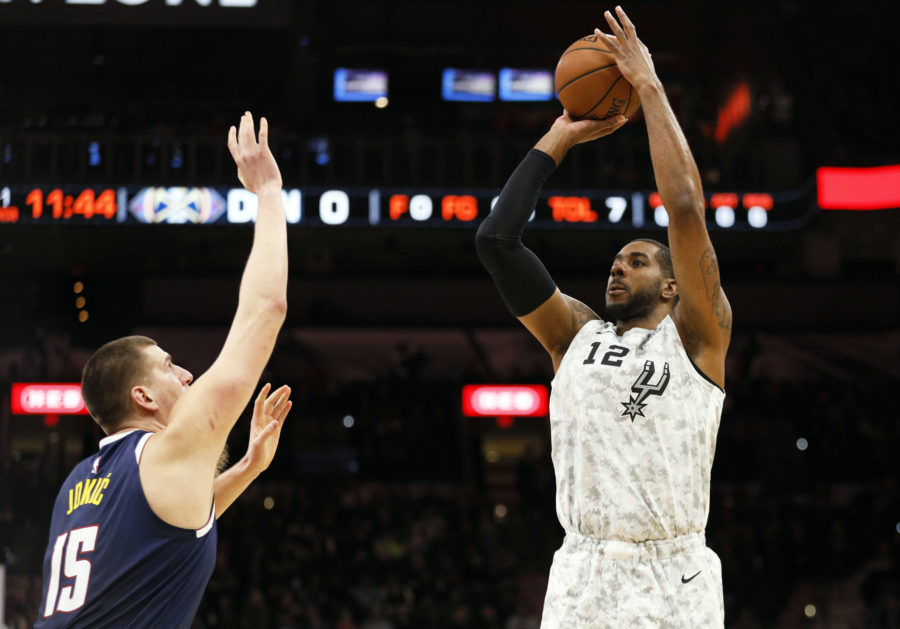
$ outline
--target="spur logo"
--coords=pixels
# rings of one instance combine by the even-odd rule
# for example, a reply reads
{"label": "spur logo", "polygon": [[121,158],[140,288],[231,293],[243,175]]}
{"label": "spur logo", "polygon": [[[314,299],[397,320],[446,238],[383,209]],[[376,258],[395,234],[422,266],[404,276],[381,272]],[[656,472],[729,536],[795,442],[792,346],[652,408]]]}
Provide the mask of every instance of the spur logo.
{"label": "spur logo", "polygon": [[630,416],[632,423],[637,416],[644,417],[643,409],[646,405],[645,400],[652,395],[661,395],[667,388],[670,378],[669,364],[665,362],[663,372],[655,383],[651,381],[655,373],[655,365],[653,361],[646,360],[642,372],[632,386],[631,391],[636,394],[630,397],[628,402],[621,402],[625,409],[621,416]]}

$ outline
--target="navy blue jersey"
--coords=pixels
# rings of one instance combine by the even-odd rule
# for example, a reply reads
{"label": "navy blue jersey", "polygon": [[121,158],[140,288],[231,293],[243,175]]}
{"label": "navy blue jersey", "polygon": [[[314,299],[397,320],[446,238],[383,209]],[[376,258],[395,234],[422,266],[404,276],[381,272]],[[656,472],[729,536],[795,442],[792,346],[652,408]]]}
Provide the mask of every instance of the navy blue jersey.
{"label": "navy blue jersey", "polygon": [[167,524],[154,514],[147,501],[140,482],[138,464],[145,442],[153,434],[142,430],[104,437],[96,455],[79,463],[66,480],[54,504],[48,547],[43,566],[44,586],[37,627],[137,628],[142,627],[189,628],[215,564],[217,536],[214,505],[208,523],[201,529],[183,529]]}

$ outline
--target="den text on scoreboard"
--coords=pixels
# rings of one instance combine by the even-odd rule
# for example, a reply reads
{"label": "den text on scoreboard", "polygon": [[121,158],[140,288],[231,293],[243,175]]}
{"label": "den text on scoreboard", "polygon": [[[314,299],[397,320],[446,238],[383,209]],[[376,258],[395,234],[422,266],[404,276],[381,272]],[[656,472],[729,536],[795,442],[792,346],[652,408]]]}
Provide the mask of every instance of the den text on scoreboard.
{"label": "den text on scoreboard", "polygon": [[[241,188],[181,187],[28,186],[0,184],[0,224],[241,224],[254,222],[257,210],[257,196]],[[282,192],[287,221],[294,225],[326,227],[470,228],[489,213],[498,197],[499,190],[332,187],[287,189]],[[530,219],[534,228],[662,229],[668,225],[668,215],[657,191],[615,190],[546,190],[537,202]],[[818,211],[813,186],[778,192],[711,192],[706,197],[707,222],[710,229],[752,231],[793,230],[808,224]]]}

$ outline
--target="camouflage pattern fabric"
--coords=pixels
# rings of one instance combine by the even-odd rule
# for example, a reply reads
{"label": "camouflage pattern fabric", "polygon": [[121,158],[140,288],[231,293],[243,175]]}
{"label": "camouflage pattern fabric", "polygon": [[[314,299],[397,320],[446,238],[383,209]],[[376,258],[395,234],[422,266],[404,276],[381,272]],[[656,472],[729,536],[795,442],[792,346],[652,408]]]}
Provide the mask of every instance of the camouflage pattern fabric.
{"label": "camouflage pattern fabric", "polygon": [[[551,568],[543,627],[721,627],[721,578],[718,558],[703,543],[667,557],[642,563],[643,551],[630,553],[627,568],[620,560],[589,552],[590,544],[626,543],[624,547],[647,548],[646,543],[702,538],[709,512],[709,485],[724,392],[699,372],[686,354],[673,320],[668,316],[653,330],[634,328],[618,336],[613,324],[599,320],[587,323],[571,343],[553,381],[550,408],[552,454],[557,486],[556,502],[558,519],[568,535]],[[693,605],[702,605],[700,620],[677,614],[681,609],[669,588],[671,584],[694,587]],[[700,576],[682,585],[681,573],[671,576],[683,567],[687,577],[700,569]],[[711,614],[717,618],[717,624],[707,621]]]}

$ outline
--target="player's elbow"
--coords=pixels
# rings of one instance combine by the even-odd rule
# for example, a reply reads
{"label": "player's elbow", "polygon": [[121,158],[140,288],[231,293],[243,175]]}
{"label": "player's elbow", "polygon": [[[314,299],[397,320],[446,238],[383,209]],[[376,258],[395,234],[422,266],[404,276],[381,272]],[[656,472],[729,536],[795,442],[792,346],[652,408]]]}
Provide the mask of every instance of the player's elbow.
{"label": "player's elbow", "polygon": [[286,319],[287,307],[287,302],[286,295],[282,294],[275,294],[271,295],[260,295],[250,302],[246,304],[248,306],[245,311],[256,321],[255,325],[261,326],[266,328],[279,329]]}
{"label": "player's elbow", "polygon": [[690,184],[684,186],[680,191],[671,196],[665,202],[665,206],[668,213],[686,214],[697,213],[704,214],[705,200],[702,191],[699,187]]}
{"label": "player's elbow", "polygon": [[483,220],[477,229],[475,237],[476,251],[480,252],[498,248],[498,243],[495,222],[489,217]]}
{"label": "player's elbow", "polygon": [[287,312],[287,299],[286,295],[282,294],[277,296],[273,296],[266,299],[265,306],[266,314],[278,323],[279,327],[285,321]]}
{"label": "player's elbow", "polygon": [[486,218],[481,224],[477,230],[475,239],[476,251],[479,260],[485,269],[492,273],[496,272],[502,265],[505,252],[504,247],[503,239],[497,234],[494,222],[491,218]]}
{"label": "player's elbow", "polygon": [[518,235],[504,234],[498,231],[494,220],[489,215],[481,224],[476,233],[475,241],[477,254],[482,264],[490,271],[499,264],[501,264],[503,259],[512,252],[523,247],[521,239]]}

